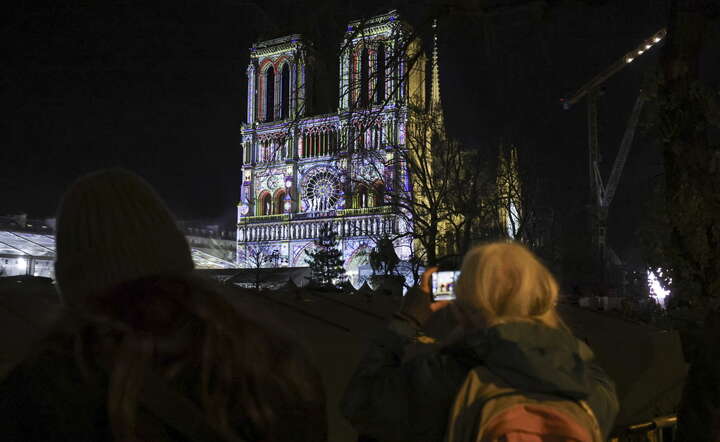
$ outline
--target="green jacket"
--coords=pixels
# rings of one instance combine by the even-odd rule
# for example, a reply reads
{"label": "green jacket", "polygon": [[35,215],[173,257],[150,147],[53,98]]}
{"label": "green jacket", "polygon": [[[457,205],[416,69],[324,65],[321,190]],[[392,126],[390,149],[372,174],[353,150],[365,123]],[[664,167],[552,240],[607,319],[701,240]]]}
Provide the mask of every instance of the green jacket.
{"label": "green jacket", "polygon": [[445,436],[449,412],[455,397],[467,374],[474,366],[483,365],[518,390],[556,395],[577,400],[584,399],[593,409],[605,438],[611,429],[619,407],[613,383],[599,366],[594,363],[592,351],[583,343],[566,332],[534,323],[518,322],[503,324],[468,334],[453,344],[432,352],[404,360],[408,345],[415,341],[417,331],[410,323],[395,319],[371,341],[370,346],[349,384],[341,405],[344,414],[360,433],[376,438],[383,442],[441,442]]}

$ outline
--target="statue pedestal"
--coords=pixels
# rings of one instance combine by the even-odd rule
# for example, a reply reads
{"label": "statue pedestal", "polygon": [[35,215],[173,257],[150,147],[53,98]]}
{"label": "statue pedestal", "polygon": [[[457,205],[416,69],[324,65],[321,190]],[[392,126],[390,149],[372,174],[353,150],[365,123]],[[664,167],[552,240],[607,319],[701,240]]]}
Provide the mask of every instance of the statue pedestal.
{"label": "statue pedestal", "polygon": [[403,292],[403,285],[405,278],[400,275],[373,275],[370,279],[374,289],[376,291],[380,290],[391,296],[397,296],[401,297]]}

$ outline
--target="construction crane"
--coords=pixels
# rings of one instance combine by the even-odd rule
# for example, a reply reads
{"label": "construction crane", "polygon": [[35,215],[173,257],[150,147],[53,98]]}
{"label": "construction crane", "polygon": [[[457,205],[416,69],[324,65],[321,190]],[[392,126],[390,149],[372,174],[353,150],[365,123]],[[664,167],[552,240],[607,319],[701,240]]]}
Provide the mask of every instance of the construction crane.
{"label": "construction crane", "polygon": [[601,86],[611,77],[637,58],[663,41],[667,31],[664,27],[645,40],[636,48],[625,55],[589,81],[568,98],[561,100],[563,107],[567,110],[587,96],[588,154],[588,161],[591,216],[591,228],[593,240],[593,248],[600,266],[600,278],[604,283],[607,254],[607,247],[606,240],[608,211],[614,197],[634,136],[645,98],[642,89],[636,100],[625,131],[607,183],[604,183],[599,169],[600,155],[598,145],[598,115],[597,102]]}

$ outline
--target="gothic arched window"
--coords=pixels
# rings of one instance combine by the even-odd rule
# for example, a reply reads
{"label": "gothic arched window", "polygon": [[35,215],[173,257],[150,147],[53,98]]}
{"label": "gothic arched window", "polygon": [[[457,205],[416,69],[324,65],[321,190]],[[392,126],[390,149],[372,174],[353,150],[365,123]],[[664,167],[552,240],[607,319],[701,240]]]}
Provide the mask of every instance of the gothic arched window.
{"label": "gothic arched window", "polygon": [[266,71],[265,76],[265,121],[274,121],[274,112],[275,102],[274,98],[275,94],[275,74],[274,69],[271,65]]}
{"label": "gothic arched window", "polygon": [[369,53],[367,48],[363,48],[361,52],[360,61],[360,89],[359,106],[363,108],[367,107],[369,103]]}
{"label": "gothic arched window", "polygon": [[381,183],[375,183],[374,188],[373,200],[374,198],[373,207],[379,207],[385,204],[384,200],[385,196],[385,186]]}
{"label": "gothic arched window", "polygon": [[273,214],[282,214],[284,211],[284,205],[286,192],[282,188],[275,193],[273,208]]}
{"label": "gothic arched window", "polygon": [[281,119],[285,119],[289,117],[290,85],[290,70],[288,64],[289,63],[285,63],[281,71]]}
{"label": "gothic arched window", "polygon": [[369,207],[369,195],[367,187],[364,185],[359,185],[356,191],[356,208],[364,208]]}
{"label": "gothic arched window", "polygon": [[381,43],[378,47],[376,55],[377,63],[377,67],[376,71],[377,79],[375,91],[376,104],[383,104],[385,99],[385,80],[386,82],[385,74],[385,46]]}
{"label": "gothic arched window", "polygon": [[265,191],[259,196],[258,201],[259,216],[269,215],[272,213],[271,200],[271,196],[269,192]]}
{"label": "gothic arched window", "polygon": [[337,153],[338,149],[337,142],[337,138],[336,131],[332,129],[329,133],[330,152],[333,154]]}

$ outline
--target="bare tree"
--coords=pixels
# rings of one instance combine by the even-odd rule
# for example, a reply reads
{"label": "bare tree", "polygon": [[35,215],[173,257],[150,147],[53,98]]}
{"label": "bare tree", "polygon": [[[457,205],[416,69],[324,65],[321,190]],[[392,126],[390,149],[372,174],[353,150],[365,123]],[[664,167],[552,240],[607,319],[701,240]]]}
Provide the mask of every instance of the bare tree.
{"label": "bare tree", "polygon": [[280,258],[278,250],[270,244],[262,242],[260,243],[248,243],[242,250],[239,256],[239,262],[247,268],[253,269],[255,274],[254,285],[256,290],[260,289],[262,281],[262,268],[274,268],[278,267]]}
{"label": "bare tree", "polygon": [[552,209],[543,207],[540,197],[545,182],[537,172],[537,167],[530,167],[536,163],[533,158],[527,158],[521,163],[519,149],[512,145],[507,149],[501,146],[497,171],[497,194],[495,200],[497,205],[501,230],[505,237],[521,242],[533,250],[539,250],[549,239],[552,232],[552,225],[555,221]]}
{"label": "bare tree", "polygon": [[414,255],[428,265],[435,265],[438,260],[438,250],[448,223],[452,217],[457,215],[452,206],[452,182],[448,177],[448,172],[455,171],[461,167],[462,153],[459,144],[445,137],[444,130],[440,125],[442,120],[436,113],[423,109],[420,105],[413,104],[408,107],[407,127],[405,129],[403,143],[392,144],[383,149],[365,149],[362,158],[367,166],[376,168],[375,173],[365,176],[355,177],[355,186],[378,187],[383,189],[383,203],[388,204],[397,216],[402,227],[396,232],[395,239],[403,237],[410,238],[414,244]]}
{"label": "bare tree", "polygon": [[478,147],[457,147],[457,153],[460,157],[457,161],[453,161],[443,173],[450,182],[450,202],[454,216],[449,217],[448,224],[450,228],[445,232],[447,242],[452,248],[458,262],[461,258],[474,243],[495,239],[501,235],[500,231],[496,190],[496,179],[495,168],[497,161],[488,154],[488,150]]}

